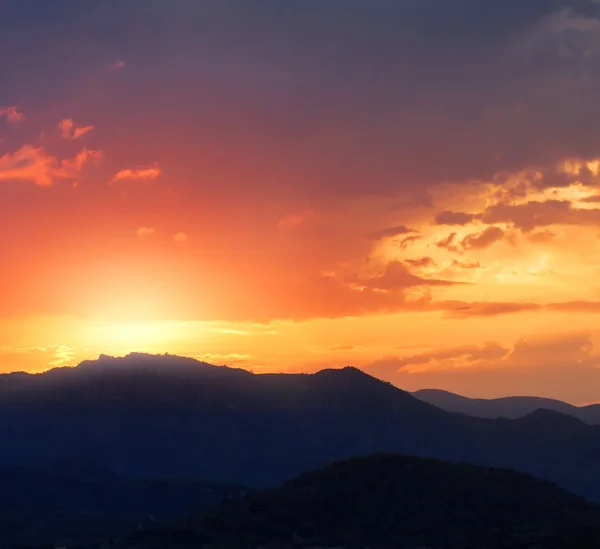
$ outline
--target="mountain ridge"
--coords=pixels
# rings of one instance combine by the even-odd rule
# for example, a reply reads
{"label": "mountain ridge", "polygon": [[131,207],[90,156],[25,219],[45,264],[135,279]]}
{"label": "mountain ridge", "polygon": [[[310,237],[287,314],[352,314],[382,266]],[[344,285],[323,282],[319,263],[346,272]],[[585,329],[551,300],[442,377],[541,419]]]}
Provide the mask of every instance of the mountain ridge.
{"label": "mountain ridge", "polygon": [[295,475],[328,462],[371,453],[390,452],[467,462],[481,465],[511,467],[558,482],[563,486],[600,501],[600,479],[596,473],[600,452],[600,427],[567,423],[563,417],[545,414],[519,420],[475,418],[442,410],[353,367],[326,370],[313,374],[254,374],[244,370],[215,366],[169,355],[135,354],[119,358],[101,358],[99,363],[51,371],[20,380],[20,390],[0,390],[0,439],[15,441],[0,450],[0,462],[36,465],[39,461],[72,456],[91,457],[120,475],[151,477],[187,476],[256,487],[274,486]]}
{"label": "mountain ridge", "polygon": [[462,413],[476,417],[491,418],[500,418],[519,419],[538,409],[544,408],[575,417],[591,425],[600,425],[600,404],[594,404],[583,406],[576,406],[560,400],[533,396],[512,396],[489,399],[467,397],[447,391],[438,389],[423,389],[410,393],[416,398],[450,412]]}
{"label": "mountain ridge", "polygon": [[301,475],[272,490],[250,494],[235,503],[219,506],[166,527],[132,534],[122,545],[122,549],[137,549],[211,547],[215,549],[232,549],[239,546],[272,548],[349,547],[398,548],[439,547],[444,549],[526,547],[585,549],[598,546],[600,542],[600,508],[551,484],[511,470],[486,468],[463,464],[391,454],[378,454],[339,461]]}

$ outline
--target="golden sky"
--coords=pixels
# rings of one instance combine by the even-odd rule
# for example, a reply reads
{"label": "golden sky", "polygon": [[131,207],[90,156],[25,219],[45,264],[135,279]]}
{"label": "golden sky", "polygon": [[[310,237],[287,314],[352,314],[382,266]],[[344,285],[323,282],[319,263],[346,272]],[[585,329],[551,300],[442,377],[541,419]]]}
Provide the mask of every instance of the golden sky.
{"label": "golden sky", "polygon": [[435,9],[430,16],[409,1],[340,4],[308,1],[301,8],[265,1],[261,10],[236,1],[212,7],[188,0],[156,1],[118,6],[113,0],[87,9],[60,0],[32,14],[14,7],[0,27],[0,44],[31,44],[0,62],[0,289],[0,371],[40,371],[104,354],[121,355],[133,351],[179,354],[262,372],[307,372],[352,364],[408,390],[436,387],[480,397],[533,393],[581,404],[600,400],[600,108],[597,97],[600,81],[600,5],[591,2],[531,1],[526,8],[494,0],[476,15],[470,9],[471,0],[457,0],[454,12],[437,0],[423,0]]}

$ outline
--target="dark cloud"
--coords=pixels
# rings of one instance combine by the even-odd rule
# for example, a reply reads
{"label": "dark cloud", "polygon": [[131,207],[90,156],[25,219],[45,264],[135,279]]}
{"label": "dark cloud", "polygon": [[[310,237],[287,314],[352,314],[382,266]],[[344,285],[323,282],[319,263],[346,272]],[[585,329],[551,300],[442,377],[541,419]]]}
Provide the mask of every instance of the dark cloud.
{"label": "dark cloud", "polygon": [[456,242],[457,233],[453,232],[446,237],[436,242],[436,246],[440,248],[444,248],[450,251],[456,252],[460,250]]}
{"label": "dark cloud", "polygon": [[463,212],[443,211],[436,215],[435,219],[435,223],[439,225],[458,225],[463,226],[473,222],[476,218],[475,215]]}
{"label": "dark cloud", "polygon": [[466,270],[482,268],[480,262],[463,262],[455,259],[453,260],[452,261],[452,265],[460,269],[466,269]]}
{"label": "dark cloud", "polygon": [[[0,95],[11,104],[24,104],[34,119],[73,105],[70,114],[80,120],[91,110],[99,117],[119,116],[118,129],[106,124],[97,130],[98,138],[117,136],[106,153],[117,156],[121,141],[131,141],[135,131],[163,168],[191,186],[198,185],[198,163],[205,173],[221,173],[230,186],[258,197],[260,191],[246,181],[274,180],[312,194],[386,193],[426,187],[440,181],[462,181],[492,177],[499,172],[550,165],[566,156],[592,157],[600,149],[600,131],[594,122],[600,115],[600,105],[596,99],[600,78],[598,53],[594,45],[600,5],[590,0],[398,0],[310,0],[295,2],[235,0],[211,3],[184,0],[136,2],[55,0],[5,1],[0,22],[0,48],[11,53],[0,60]],[[108,77],[100,71],[120,58],[126,62],[128,79]],[[161,158],[177,134],[187,136],[190,144],[178,145],[178,160]]]}
{"label": "dark cloud", "polygon": [[460,283],[446,280],[434,279],[428,279],[420,277],[411,273],[404,263],[397,261],[389,263],[381,273],[375,276],[368,278],[356,278],[353,282],[378,290],[394,290],[419,286],[448,286]]}
{"label": "dark cloud", "polygon": [[412,236],[410,236],[394,241],[394,243],[398,247],[402,249],[406,249],[409,245],[423,238],[422,237],[417,235],[416,235]]}
{"label": "dark cloud", "polygon": [[390,238],[398,236],[409,233],[415,233],[419,231],[409,228],[403,225],[396,225],[398,226],[388,227],[375,232],[370,235],[370,238],[374,240],[379,240],[385,238]]}
{"label": "dark cloud", "polygon": [[[569,200],[552,200],[533,201],[517,204],[503,202],[489,206],[482,212],[473,216],[487,224],[505,223],[527,232],[552,225],[600,225],[600,208],[576,208]],[[489,227],[482,233],[469,235],[460,243],[465,247],[477,247],[478,238],[483,237],[482,243],[491,240],[496,241],[502,237],[500,227]],[[549,231],[538,231],[534,236],[530,237],[533,241],[549,241],[553,234]],[[450,249],[454,244],[456,233],[452,233],[447,238],[437,242],[438,246]],[[452,212],[457,216],[464,214],[461,212]],[[472,215],[464,213],[465,217]]]}
{"label": "dark cloud", "polygon": [[546,201],[532,201],[522,204],[498,204],[488,207],[481,215],[481,219],[486,223],[509,223],[525,231],[531,231],[539,227],[545,227],[556,224],[573,225],[600,225],[600,209],[581,209],[574,207],[571,202],[564,200],[548,200]]}
{"label": "dark cloud", "polygon": [[432,304],[432,307],[447,311],[450,316],[455,317],[465,317],[482,316],[482,317],[503,315],[531,311],[537,311],[542,309],[544,305],[536,303],[516,302],[470,302],[446,301]]}
{"label": "dark cloud", "polygon": [[500,227],[490,226],[480,232],[466,235],[461,242],[462,248],[465,249],[478,249],[487,248],[505,237],[505,232]]}
{"label": "dark cloud", "polygon": [[406,263],[413,267],[435,267],[436,265],[435,261],[430,257],[422,257],[417,259],[405,259],[405,263]]}
{"label": "dark cloud", "polygon": [[446,237],[439,240],[435,243],[438,248],[443,248],[449,251],[457,253],[461,253],[466,250],[487,248],[505,237],[505,231],[498,227],[490,226],[479,232],[468,234],[459,241],[455,232],[451,233]]}

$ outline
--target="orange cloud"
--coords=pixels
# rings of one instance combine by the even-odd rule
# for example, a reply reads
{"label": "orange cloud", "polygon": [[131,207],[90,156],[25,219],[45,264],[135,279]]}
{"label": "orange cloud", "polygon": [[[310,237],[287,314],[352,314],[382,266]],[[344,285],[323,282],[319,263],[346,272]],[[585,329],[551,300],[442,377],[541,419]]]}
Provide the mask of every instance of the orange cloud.
{"label": "orange cloud", "polygon": [[155,234],[155,229],[150,227],[142,227],[137,230],[137,236],[141,237],[146,236],[150,236]]}
{"label": "orange cloud", "polygon": [[111,68],[115,70],[121,70],[126,68],[126,65],[124,61],[122,60],[118,60],[111,64]]}
{"label": "orange cloud", "polygon": [[158,165],[156,163],[149,167],[128,168],[118,171],[113,177],[111,181],[113,183],[130,180],[141,180],[154,179],[160,176],[162,172]]}
{"label": "orange cloud", "polygon": [[370,374],[385,379],[396,374],[406,367],[444,364],[450,362],[453,366],[456,360],[467,365],[473,365],[482,361],[494,361],[502,359],[509,355],[510,350],[494,342],[487,342],[481,345],[469,345],[443,348],[402,357],[392,356],[385,357],[372,363],[366,370]]}
{"label": "orange cloud", "polygon": [[177,242],[186,242],[188,239],[188,235],[184,232],[180,232],[174,235],[174,240]]}
{"label": "orange cloud", "polygon": [[98,161],[102,156],[100,151],[84,149],[72,159],[59,160],[55,157],[50,155],[42,148],[25,145],[13,154],[8,153],[0,158],[0,181],[22,180],[31,181],[40,186],[51,186],[56,179],[76,179],[86,163],[90,161]]}
{"label": "orange cloud", "polygon": [[22,113],[18,111],[18,106],[11,106],[7,107],[0,107],[0,117],[4,115],[9,123],[15,123],[22,122],[26,120],[26,116]]}
{"label": "orange cloud", "polygon": [[314,212],[311,208],[306,210],[285,215],[278,221],[277,226],[278,229],[292,229],[298,227],[304,223],[306,219],[314,215]]}
{"label": "orange cloud", "polygon": [[75,350],[68,346],[64,345],[49,345],[44,347],[37,347],[13,349],[5,348],[0,348],[0,359],[2,359],[2,363],[10,364],[11,371],[25,371],[30,372],[43,371],[52,368],[73,364],[75,356]]}
{"label": "orange cloud", "polygon": [[[590,333],[570,333],[518,338],[511,347],[492,342],[476,345],[434,348],[425,352],[396,356],[386,356],[364,367],[366,372],[390,381],[408,390],[429,387],[443,387],[448,390],[477,397],[497,397],[509,395],[533,395],[566,399],[575,403],[590,401],[597,402],[597,388],[600,381],[600,356]],[[580,383],[565,383],[566,378],[570,380],[579,379]]]}
{"label": "orange cloud", "polygon": [[58,127],[60,131],[62,137],[67,140],[72,140],[77,139],[88,133],[94,129],[94,126],[77,126],[72,119],[64,119],[59,122]]}

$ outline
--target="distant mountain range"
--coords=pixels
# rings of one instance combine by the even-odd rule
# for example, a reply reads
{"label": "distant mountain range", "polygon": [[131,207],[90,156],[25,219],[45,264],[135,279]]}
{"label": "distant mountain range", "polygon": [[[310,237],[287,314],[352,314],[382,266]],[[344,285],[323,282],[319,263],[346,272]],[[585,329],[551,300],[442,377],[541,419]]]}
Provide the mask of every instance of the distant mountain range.
{"label": "distant mountain range", "polygon": [[543,409],[516,420],[476,418],[444,411],[352,367],[310,374],[257,374],[168,355],[131,354],[123,358],[101,357],[72,368],[60,368],[38,375],[14,374],[0,376],[0,462],[8,465],[37,466],[50,460],[73,457],[90,458],[124,477],[188,477],[255,487],[274,486],[298,474],[338,459],[381,452],[392,452],[460,461],[481,465],[509,467],[552,480],[573,491],[600,501],[600,426],[590,426],[576,418]]}
{"label": "distant mountain range", "polygon": [[497,470],[426,459],[393,455],[376,455],[335,463],[287,482],[281,488],[249,495],[239,502],[223,504],[204,513],[164,528],[140,531],[130,536],[120,549],[185,549],[205,547],[216,549],[235,549],[240,547],[283,548],[391,548],[404,549],[427,548],[462,549],[467,547],[493,549],[505,548],[588,549],[600,547],[600,508],[589,503],[550,484],[510,470]]}
{"label": "distant mountain range", "polygon": [[600,404],[595,404],[579,407],[557,400],[539,397],[519,396],[514,396],[492,399],[470,398],[446,391],[435,389],[425,389],[410,393],[420,400],[434,405],[447,411],[462,413],[472,416],[486,418],[503,418],[516,419],[521,418],[540,409],[550,410],[575,417],[591,425],[600,425]]}

